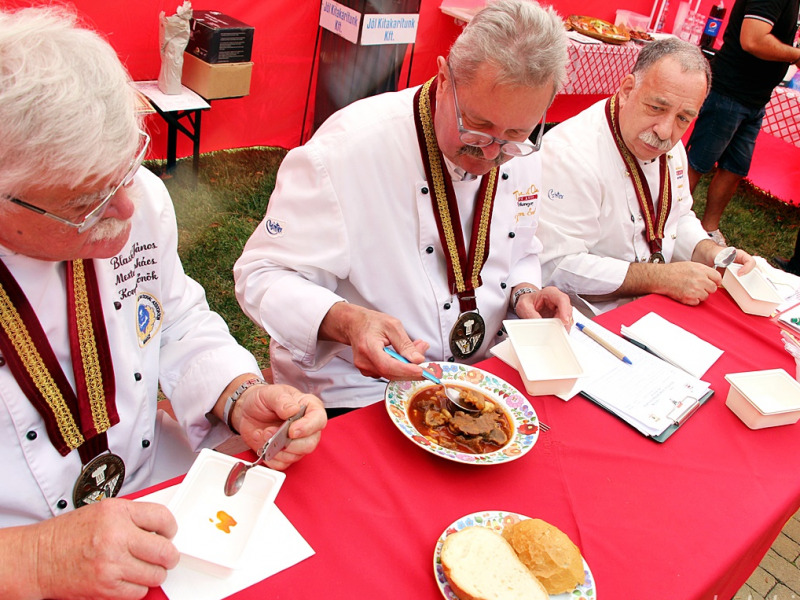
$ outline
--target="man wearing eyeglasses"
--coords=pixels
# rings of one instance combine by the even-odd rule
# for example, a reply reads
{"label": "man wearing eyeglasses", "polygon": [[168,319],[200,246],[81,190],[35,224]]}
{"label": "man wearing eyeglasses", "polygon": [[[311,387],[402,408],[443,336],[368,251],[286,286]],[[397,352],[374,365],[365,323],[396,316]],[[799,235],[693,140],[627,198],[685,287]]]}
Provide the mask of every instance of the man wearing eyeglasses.
{"label": "man wearing eyeglasses", "polygon": [[539,150],[543,117],[564,77],[567,58],[565,33],[559,16],[529,0],[506,0],[493,3],[476,15],[455,42],[447,59],[439,57],[437,75],[420,87],[361,100],[332,115],[305,146],[292,150],[282,163],[266,217],[253,234],[234,269],[238,298],[246,313],[271,335],[271,363],[276,380],[295,385],[322,397],[330,414],[384,400],[385,379],[421,378],[421,367],[393,359],[383,350],[390,345],[412,363],[439,361],[471,364],[488,356],[488,349],[503,339],[502,320],[515,314],[521,317],[558,316],[569,326],[570,309],[567,297],[554,288],[541,289],[536,231],[541,190]]}
{"label": "man wearing eyeglasses", "polygon": [[[254,357],[232,339],[220,317],[208,309],[202,288],[184,274],[178,256],[175,216],[167,190],[156,176],[140,166],[150,143],[135,114],[135,92],[114,50],[94,32],[76,27],[76,16],[53,9],[27,9],[0,13],[0,440],[0,597],[5,598],[139,598],[163,582],[167,571],[178,563],[178,552],[171,542],[178,525],[164,505],[116,498],[188,471],[199,447],[215,446],[238,430],[249,446],[259,449],[283,421],[307,404],[306,415],[291,426],[289,447],[275,457],[272,468],[284,468],[314,449],[327,418],[320,400],[287,386],[265,385]],[[170,400],[180,425],[156,406],[159,387]]]}
{"label": "man wearing eyeglasses", "polygon": [[540,228],[544,280],[570,294],[574,304],[589,315],[602,312],[642,294],[659,293],[693,306],[706,299],[722,282],[714,264],[726,259],[745,264],[743,274],[754,266],[753,258],[741,250],[727,249],[711,241],[692,210],[685,149],[679,140],[697,115],[707,93],[711,76],[707,62],[697,47],[674,38],[648,44],[641,52],[631,74],[622,79],[617,93],[548,131],[542,154],[544,186]]}

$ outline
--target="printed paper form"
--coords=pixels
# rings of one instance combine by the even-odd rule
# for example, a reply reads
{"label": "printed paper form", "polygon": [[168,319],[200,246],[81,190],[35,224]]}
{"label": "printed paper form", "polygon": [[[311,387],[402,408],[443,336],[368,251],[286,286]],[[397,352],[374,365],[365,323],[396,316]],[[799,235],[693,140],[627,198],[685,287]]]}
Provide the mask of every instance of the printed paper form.
{"label": "printed paper form", "polygon": [[623,352],[634,364],[629,365],[620,360],[576,328],[571,331],[570,339],[581,363],[588,374],[578,381],[579,390],[622,418],[646,435],[658,435],[674,423],[669,417],[678,403],[688,398],[697,400],[708,392],[710,385],[690,375],[616,335],[594,322],[582,321],[597,334]]}
{"label": "printed paper form", "polygon": [[624,324],[621,328],[622,335],[640,343],[647,347],[654,354],[680,368],[697,378],[702,377],[711,366],[722,355],[723,351],[704,340],[665,319],[656,313],[650,312],[627,328]]}

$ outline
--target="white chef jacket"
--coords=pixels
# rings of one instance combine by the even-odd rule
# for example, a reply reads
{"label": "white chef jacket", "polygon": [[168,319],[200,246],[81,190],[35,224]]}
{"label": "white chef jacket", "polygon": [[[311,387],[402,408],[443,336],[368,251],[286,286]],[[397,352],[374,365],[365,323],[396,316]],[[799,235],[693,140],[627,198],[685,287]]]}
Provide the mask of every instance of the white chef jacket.
{"label": "white chef jacket", "polygon": [[[232,339],[222,318],[209,310],[201,286],[185,275],[177,254],[177,232],[174,212],[167,190],[157,177],[142,167],[131,190],[137,201],[129,241],[115,258],[94,260],[115,375],[116,403],[121,421],[108,430],[109,449],[124,460],[126,472],[121,494],[127,494],[157,482],[151,476],[177,475],[188,470],[192,456],[190,449],[216,445],[231,434],[218,419],[205,417],[227,385],[240,373],[259,372],[255,358]],[[50,442],[42,418],[20,389],[4,359],[0,363],[0,441],[3,459],[0,463],[0,526],[30,524],[73,509],[73,488],[82,470],[78,451],[62,457]],[[70,384],[74,386],[66,320],[65,263],[31,259],[0,247],[0,255],[31,303]],[[180,428],[162,411],[157,411],[157,393],[159,384],[174,408]],[[138,311],[150,312],[149,329],[138,331]],[[167,435],[181,434],[183,441]],[[67,501],[64,508],[58,507],[61,500]]]}
{"label": "white chef jacket", "polygon": [[[540,227],[537,233],[544,247],[541,257],[543,280],[569,294],[577,306],[588,304],[596,314],[631,300],[621,299],[590,305],[580,295],[600,295],[613,292],[623,284],[630,263],[649,260],[651,253],[645,237],[645,224],[631,178],[615,144],[605,116],[605,99],[548,131],[544,138],[541,156],[543,167],[544,197],[541,207]],[[687,173],[688,165],[683,144],[679,143],[667,153],[667,162],[674,203],[665,225],[662,252],[667,262],[690,260],[696,244],[708,237],[693,210]],[[659,164],[657,160],[649,163],[640,162],[654,198],[658,198]]]}
{"label": "white chef jacket", "polygon": [[[441,362],[453,359],[449,346],[450,333],[460,313],[458,299],[448,287],[445,259],[436,224],[413,119],[414,88],[360,100],[333,115],[305,145],[289,152],[281,166],[265,218],[252,235],[234,269],[237,297],[245,312],[272,336],[270,357],[275,381],[292,384],[322,398],[327,407],[357,407],[383,400],[386,383],[365,377],[354,367],[351,347],[316,339],[320,323],[333,304],[343,300],[399,318],[412,340],[418,337],[432,344],[425,358]],[[535,155],[516,158],[501,167],[490,232],[490,252],[481,273],[482,285],[476,290],[477,307],[486,324],[486,340],[468,363],[488,357],[488,349],[499,341],[502,320],[508,316],[509,293],[520,282],[540,283],[539,242],[534,235],[539,217],[540,159]],[[469,211],[461,220],[469,227],[480,180],[454,181],[460,212]]]}

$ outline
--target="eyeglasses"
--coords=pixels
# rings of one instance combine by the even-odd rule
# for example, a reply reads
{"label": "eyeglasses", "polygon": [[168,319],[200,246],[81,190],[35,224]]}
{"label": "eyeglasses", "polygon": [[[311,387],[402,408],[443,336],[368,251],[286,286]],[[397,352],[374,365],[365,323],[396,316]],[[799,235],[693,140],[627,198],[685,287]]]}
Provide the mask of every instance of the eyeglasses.
{"label": "eyeglasses", "polygon": [[128,186],[132,181],[136,173],[143,162],[150,142],[150,136],[143,131],[139,131],[140,139],[140,148],[136,156],[132,161],[129,169],[124,178],[104,197],[102,201],[93,208],[78,222],[71,221],[20,199],[7,195],[1,196],[12,203],[59,222],[63,224],[77,229],[78,233],[82,233],[96,224],[103,216],[111,200],[120,188]]}
{"label": "eyeglasses", "polygon": [[494,143],[498,144],[501,153],[514,157],[529,155],[540,150],[546,121],[546,110],[531,136],[536,138],[534,143],[503,140],[486,133],[466,129],[463,125],[462,114],[457,100],[456,87],[452,69],[448,63],[452,85],[455,110],[460,141],[466,145],[481,148],[489,146]]}

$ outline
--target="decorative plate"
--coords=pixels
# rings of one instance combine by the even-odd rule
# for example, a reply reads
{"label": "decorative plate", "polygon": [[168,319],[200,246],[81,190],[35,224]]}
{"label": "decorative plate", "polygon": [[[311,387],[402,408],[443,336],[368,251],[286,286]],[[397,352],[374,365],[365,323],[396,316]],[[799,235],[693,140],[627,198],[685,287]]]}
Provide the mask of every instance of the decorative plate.
{"label": "decorative plate", "polygon": [[[467,515],[459,519],[448,527],[437,540],[433,560],[434,575],[442,595],[448,600],[459,600],[450,587],[441,564],[441,552],[444,541],[448,535],[470,526],[484,526],[501,533],[504,527],[531,518],[517,513],[504,511],[484,511]],[[597,600],[595,584],[593,575],[584,558],[583,563],[585,578],[585,583],[579,585],[571,592],[555,595],[550,595],[550,600]]]}
{"label": "decorative plate", "polygon": [[598,39],[604,42],[615,44],[621,44],[630,40],[630,36],[627,30],[600,19],[586,16],[570,15],[568,19],[568,23],[575,31],[593,38]]}
{"label": "decorative plate", "polygon": [[385,402],[388,414],[393,422],[403,434],[420,447],[441,457],[457,462],[469,464],[494,464],[511,461],[521,457],[533,447],[539,435],[539,420],[533,408],[526,397],[508,383],[492,374],[470,365],[447,362],[431,362],[420,365],[445,381],[455,382],[460,386],[472,388],[483,393],[503,406],[511,418],[514,430],[511,438],[505,446],[493,452],[482,454],[471,454],[445,448],[424,437],[414,426],[409,419],[407,409],[409,401],[421,388],[436,385],[427,380],[398,380],[389,382],[385,394]]}

